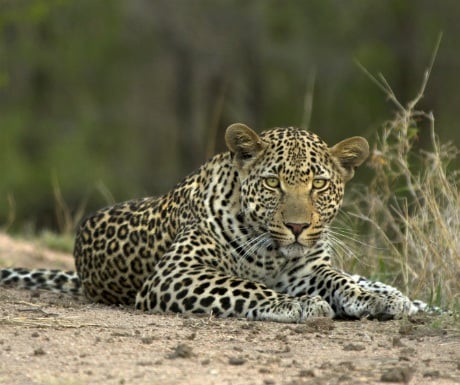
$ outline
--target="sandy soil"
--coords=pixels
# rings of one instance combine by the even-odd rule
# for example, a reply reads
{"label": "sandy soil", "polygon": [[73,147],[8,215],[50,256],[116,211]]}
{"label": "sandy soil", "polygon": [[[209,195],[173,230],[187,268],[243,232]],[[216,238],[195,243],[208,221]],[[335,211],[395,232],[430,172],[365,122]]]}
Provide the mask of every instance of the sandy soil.
{"label": "sandy soil", "polygon": [[[349,322],[320,319],[303,324],[284,324],[168,314],[164,315],[151,315],[137,312],[132,309],[91,304],[80,298],[45,292],[36,293],[11,289],[0,288],[0,384],[72,384],[253,384],[257,385],[286,384],[372,384],[377,383],[460,384],[460,337],[459,322],[445,317],[420,316],[407,320],[382,322],[365,320]],[[33,266],[71,268],[72,260],[67,254],[53,253],[34,244],[19,242],[0,234],[0,265]]]}

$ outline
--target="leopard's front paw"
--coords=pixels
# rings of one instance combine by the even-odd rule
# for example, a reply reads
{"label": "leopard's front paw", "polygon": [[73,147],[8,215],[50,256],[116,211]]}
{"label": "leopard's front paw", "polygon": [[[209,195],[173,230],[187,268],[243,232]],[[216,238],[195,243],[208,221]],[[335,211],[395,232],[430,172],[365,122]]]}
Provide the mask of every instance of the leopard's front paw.
{"label": "leopard's front paw", "polygon": [[417,311],[417,309],[409,298],[403,295],[399,295],[390,293],[386,295],[384,294],[378,294],[378,307],[379,311],[371,315],[376,318],[384,320],[389,319],[399,319],[407,315],[415,314]]}
{"label": "leopard's front paw", "polygon": [[355,292],[354,295],[344,298],[340,298],[337,304],[338,315],[340,316],[362,318],[366,317],[375,318],[382,320],[399,319],[406,315],[409,315],[417,312],[412,303],[408,298],[401,294],[399,295],[394,293],[384,294],[370,292],[360,289],[359,292]]}
{"label": "leopard's front paw", "polygon": [[248,312],[246,316],[250,319],[267,320],[278,322],[293,322],[298,323],[314,317],[327,317],[332,318],[334,313],[330,305],[319,296],[313,297],[305,295],[306,296],[295,297],[285,296],[268,304],[267,307],[260,307]]}
{"label": "leopard's front paw", "polygon": [[320,317],[326,317],[330,318],[334,317],[334,313],[330,305],[319,296],[312,297],[308,296],[298,297],[302,307],[301,322],[311,318]]}

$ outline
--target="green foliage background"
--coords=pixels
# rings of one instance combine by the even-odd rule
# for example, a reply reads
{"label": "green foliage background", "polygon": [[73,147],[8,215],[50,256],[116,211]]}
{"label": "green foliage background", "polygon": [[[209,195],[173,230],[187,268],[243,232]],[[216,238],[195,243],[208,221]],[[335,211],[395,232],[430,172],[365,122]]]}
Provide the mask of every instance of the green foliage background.
{"label": "green foliage background", "polygon": [[[86,213],[113,200],[160,194],[214,153],[223,149],[223,132],[230,123],[242,121],[259,130],[271,126],[307,125],[331,144],[347,136],[359,134],[373,140],[376,130],[392,113],[392,106],[355,64],[356,59],[372,73],[383,72],[401,101],[412,97],[419,85],[439,33],[443,31],[444,36],[422,108],[436,113],[438,133],[442,140],[460,141],[460,130],[456,129],[460,92],[459,62],[460,30],[460,2],[333,0],[256,0],[250,1],[212,0],[2,0],[0,9],[0,224],[18,230],[61,229],[56,217],[56,191],[58,187],[72,214],[84,202]],[[307,98],[313,98],[312,115],[306,114],[304,105]],[[422,129],[417,145],[421,147],[427,142]]]}

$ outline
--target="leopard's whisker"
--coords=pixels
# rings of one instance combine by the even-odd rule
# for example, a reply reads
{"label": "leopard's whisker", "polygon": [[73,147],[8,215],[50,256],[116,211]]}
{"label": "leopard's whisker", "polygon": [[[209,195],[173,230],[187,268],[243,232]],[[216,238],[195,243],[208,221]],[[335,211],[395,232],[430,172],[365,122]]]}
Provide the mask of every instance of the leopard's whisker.
{"label": "leopard's whisker", "polygon": [[237,249],[243,250],[244,254],[238,259],[237,266],[238,270],[240,269],[242,264],[249,256],[253,256],[257,250],[259,250],[265,242],[271,242],[268,232],[265,232],[247,241],[246,243],[239,245]]}

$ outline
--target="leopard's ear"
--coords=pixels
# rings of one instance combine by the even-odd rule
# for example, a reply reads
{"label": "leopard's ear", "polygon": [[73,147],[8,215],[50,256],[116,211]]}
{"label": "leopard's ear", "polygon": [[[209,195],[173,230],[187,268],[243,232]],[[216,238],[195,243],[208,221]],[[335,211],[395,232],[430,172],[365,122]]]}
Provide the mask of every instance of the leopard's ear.
{"label": "leopard's ear", "polygon": [[365,161],[369,154],[369,146],[367,140],[362,137],[351,137],[338,143],[330,149],[331,153],[340,167],[342,172],[342,175],[345,181],[350,180],[354,175],[354,170]]}
{"label": "leopard's ear", "polygon": [[236,123],[229,126],[226,131],[225,140],[228,148],[233,155],[235,162],[239,168],[249,165],[261,155],[267,146],[267,143],[262,140],[253,130],[244,124],[240,123]]}

